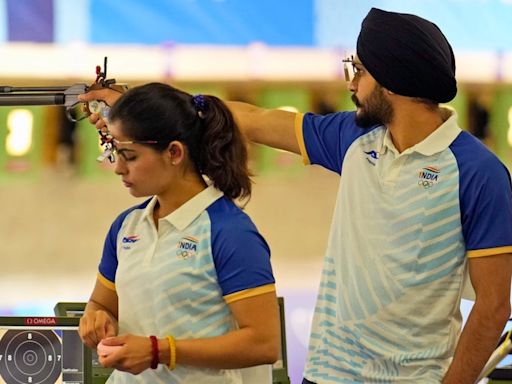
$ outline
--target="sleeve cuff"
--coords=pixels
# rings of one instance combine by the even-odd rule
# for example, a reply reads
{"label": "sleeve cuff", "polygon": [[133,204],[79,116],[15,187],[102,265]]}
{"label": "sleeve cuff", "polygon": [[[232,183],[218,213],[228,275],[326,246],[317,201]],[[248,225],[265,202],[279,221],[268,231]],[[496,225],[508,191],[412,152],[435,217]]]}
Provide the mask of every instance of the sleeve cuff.
{"label": "sleeve cuff", "polygon": [[275,290],[275,284],[269,284],[267,285],[261,286],[244,290],[229,294],[224,296],[224,299],[228,304],[239,300],[267,293],[274,292]]}
{"label": "sleeve cuff", "polygon": [[303,134],[303,120],[304,114],[300,113],[297,113],[295,117],[295,131],[296,137],[299,147],[301,156],[302,156],[304,164],[307,165],[311,164],[305,146]]}
{"label": "sleeve cuff", "polygon": [[491,256],[508,253],[512,253],[512,246],[506,246],[504,247],[500,247],[483,249],[473,250],[468,250],[467,253],[467,257],[472,258],[480,257]]}
{"label": "sleeve cuff", "polygon": [[102,283],[105,287],[111,290],[116,291],[115,284],[116,283],[112,282],[106,278],[99,272],[98,271],[97,277],[98,281]]}

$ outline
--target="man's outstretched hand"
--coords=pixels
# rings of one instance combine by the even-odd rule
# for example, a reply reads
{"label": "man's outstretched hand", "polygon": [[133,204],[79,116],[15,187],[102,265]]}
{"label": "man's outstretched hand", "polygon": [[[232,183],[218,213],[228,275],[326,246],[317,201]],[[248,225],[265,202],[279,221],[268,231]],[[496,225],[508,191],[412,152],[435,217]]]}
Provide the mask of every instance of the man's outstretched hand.
{"label": "man's outstretched hand", "polygon": [[[103,89],[91,90],[86,93],[78,95],[78,100],[86,103],[98,101],[103,101],[109,106],[113,106],[122,95],[122,93],[118,91],[112,89],[106,88],[101,88]],[[95,125],[97,130],[104,130],[107,124],[106,120],[98,113],[91,113],[88,119],[91,124]]]}

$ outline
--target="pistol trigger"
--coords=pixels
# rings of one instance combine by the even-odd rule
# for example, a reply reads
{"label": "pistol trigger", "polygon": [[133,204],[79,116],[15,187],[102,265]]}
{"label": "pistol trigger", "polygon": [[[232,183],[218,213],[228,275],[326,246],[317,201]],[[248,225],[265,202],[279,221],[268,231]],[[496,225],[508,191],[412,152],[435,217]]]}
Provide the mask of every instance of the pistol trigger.
{"label": "pistol trigger", "polygon": [[77,122],[77,120],[73,114],[72,108],[68,107],[66,107],[65,112],[65,114],[69,121],[73,122]]}

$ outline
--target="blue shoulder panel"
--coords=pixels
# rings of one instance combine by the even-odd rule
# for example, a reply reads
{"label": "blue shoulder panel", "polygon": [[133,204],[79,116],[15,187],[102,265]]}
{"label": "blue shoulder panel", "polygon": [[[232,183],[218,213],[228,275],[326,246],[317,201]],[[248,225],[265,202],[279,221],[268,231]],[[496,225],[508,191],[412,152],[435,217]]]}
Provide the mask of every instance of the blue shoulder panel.
{"label": "blue shoulder panel", "polygon": [[112,282],[115,282],[115,277],[118,264],[117,253],[117,239],[118,233],[126,217],[133,211],[137,209],[144,209],[151,200],[150,198],[141,204],[130,208],[121,213],[112,224],[106,237],[104,244],[103,252],[99,267],[99,271],[103,277]]}
{"label": "blue shoulder panel", "polygon": [[460,184],[459,190],[462,227],[467,251],[512,246],[512,192],[510,175],[507,169],[494,154],[490,151],[478,140],[466,132],[462,132],[452,144],[450,148],[454,154],[458,164]]}
{"label": "blue shoulder panel", "polygon": [[258,231],[251,219],[238,207],[226,197],[222,197],[207,208],[211,223],[212,254],[220,286],[224,296],[233,293],[252,288],[275,283],[270,262],[270,250],[265,240]]}
{"label": "blue shoulder panel", "polygon": [[311,164],[317,164],[337,173],[341,174],[343,160],[348,149],[353,142],[361,136],[370,132],[379,126],[368,128],[363,128],[356,125],[355,120],[355,112],[339,112],[325,115],[317,115],[310,113],[305,114],[303,120],[303,134],[305,147]]}

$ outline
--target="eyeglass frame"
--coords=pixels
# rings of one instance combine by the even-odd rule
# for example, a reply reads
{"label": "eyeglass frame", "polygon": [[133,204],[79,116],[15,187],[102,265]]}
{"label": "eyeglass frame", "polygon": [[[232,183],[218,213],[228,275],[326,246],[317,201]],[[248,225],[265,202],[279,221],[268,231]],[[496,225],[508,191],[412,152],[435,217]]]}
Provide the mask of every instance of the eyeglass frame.
{"label": "eyeglass frame", "polygon": [[[342,60],[344,67],[344,71],[345,81],[349,83],[353,81],[358,75],[360,71],[361,70],[356,67],[356,63],[354,63],[354,55],[350,55],[350,56],[343,59]],[[351,78],[350,74],[349,63],[352,67],[353,76]]]}
{"label": "eyeglass frame", "polygon": [[97,162],[103,162],[107,158],[109,159],[110,163],[114,163],[116,161],[115,154],[117,151],[116,145],[123,144],[156,144],[161,143],[161,141],[153,140],[138,140],[120,141],[114,138],[109,134],[100,135],[103,141],[102,146],[104,147],[104,151],[101,155],[97,157]]}

